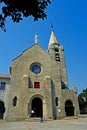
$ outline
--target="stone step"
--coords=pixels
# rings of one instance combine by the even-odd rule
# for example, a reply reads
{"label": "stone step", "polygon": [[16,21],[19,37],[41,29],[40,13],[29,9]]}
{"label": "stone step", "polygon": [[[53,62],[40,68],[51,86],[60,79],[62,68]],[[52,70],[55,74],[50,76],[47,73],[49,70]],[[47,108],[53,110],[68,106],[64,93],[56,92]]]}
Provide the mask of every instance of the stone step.
{"label": "stone step", "polygon": [[78,117],[72,116],[68,116],[63,119],[65,120],[69,120],[74,119],[78,119]]}
{"label": "stone step", "polygon": [[81,114],[80,113],[79,118],[87,118],[87,114]]}
{"label": "stone step", "polygon": [[[40,120],[40,118],[28,118],[23,121],[32,122],[39,122]],[[52,121],[54,119],[44,119],[44,121]]]}
{"label": "stone step", "polygon": [[0,122],[5,122],[7,120],[3,119],[0,119]]}
{"label": "stone step", "polygon": [[32,122],[39,122],[39,118],[28,118],[23,121]]}

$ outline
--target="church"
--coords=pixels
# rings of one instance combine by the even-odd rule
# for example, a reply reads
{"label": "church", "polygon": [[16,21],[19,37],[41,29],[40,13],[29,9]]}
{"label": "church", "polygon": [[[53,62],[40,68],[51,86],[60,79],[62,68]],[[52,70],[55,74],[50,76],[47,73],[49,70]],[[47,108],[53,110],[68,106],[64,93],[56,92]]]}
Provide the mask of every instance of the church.
{"label": "church", "polygon": [[45,50],[39,45],[38,40],[38,35],[35,36],[35,41],[33,45],[26,49],[18,56],[12,60],[12,64],[10,68],[10,73],[11,74],[7,75],[0,74],[0,119],[4,119],[8,121],[17,121],[32,118],[39,118],[40,116],[40,112],[42,113],[44,120],[47,119],[63,119],[68,116],[78,117],[79,111],[77,92],[75,88],[71,89],[69,89],[67,72],[66,69],[66,65],[64,53],[64,46],[60,45],[55,34],[54,30],[52,29],[48,45],[48,50]]}

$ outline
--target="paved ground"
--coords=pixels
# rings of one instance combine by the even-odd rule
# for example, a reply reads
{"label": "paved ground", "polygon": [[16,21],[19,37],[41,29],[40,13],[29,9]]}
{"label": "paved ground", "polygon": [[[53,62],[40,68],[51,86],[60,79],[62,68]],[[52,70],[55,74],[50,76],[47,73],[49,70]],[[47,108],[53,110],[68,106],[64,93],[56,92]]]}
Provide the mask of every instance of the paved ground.
{"label": "paved ground", "polygon": [[80,118],[78,119],[74,119],[70,120],[72,119],[66,120],[61,120],[47,121],[43,122],[45,123],[33,122],[22,121],[18,122],[6,122],[0,121],[0,130],[87,130],[87,118],[83,119],[85,118]]}

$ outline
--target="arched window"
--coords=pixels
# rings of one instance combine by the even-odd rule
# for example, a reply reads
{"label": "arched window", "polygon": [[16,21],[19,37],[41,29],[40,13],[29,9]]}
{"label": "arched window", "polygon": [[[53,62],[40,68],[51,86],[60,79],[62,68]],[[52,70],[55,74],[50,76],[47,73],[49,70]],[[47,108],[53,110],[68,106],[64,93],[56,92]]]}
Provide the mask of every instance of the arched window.
{"label": "arched window", "polygon": [[15,106],[17,105],[17,97],[15,96],[12,101],[12,105]]}

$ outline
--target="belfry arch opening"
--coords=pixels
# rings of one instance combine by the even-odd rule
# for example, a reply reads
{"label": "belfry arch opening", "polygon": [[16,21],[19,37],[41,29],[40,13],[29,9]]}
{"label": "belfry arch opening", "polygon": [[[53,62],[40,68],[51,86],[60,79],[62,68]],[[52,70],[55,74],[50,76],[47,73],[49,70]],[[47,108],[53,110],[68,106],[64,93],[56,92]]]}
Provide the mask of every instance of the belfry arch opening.
{"label": "belfry arch opening", "polygon": [[42,100],[38,97],[37,97],[32,100],[31,109],[32,110],[34,111],[34,114],[30,116],[35,117],[40,117],[41,112],[43,116],[43,109],[42,105],[43,107]]}
{"label": "belfry arch opening", "polygon": [[4,113],[5,111],[4,102],[0,101],[0,119],[3,119]]}
{"label": "belfry arch opening", "polygon": [[74,116],[74,109],[73,102],[71,100],[67,100],[65,103],[65,110],[66,116]]}

